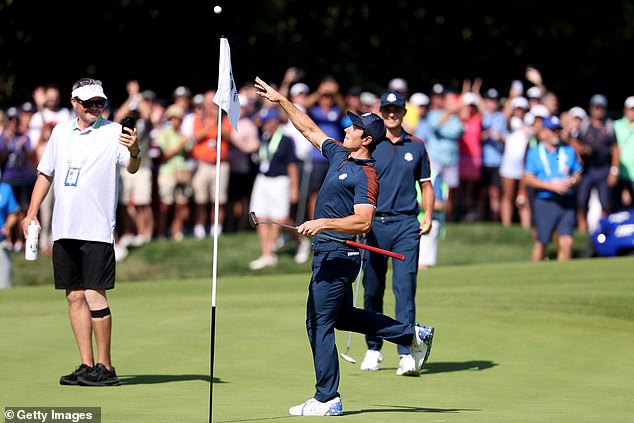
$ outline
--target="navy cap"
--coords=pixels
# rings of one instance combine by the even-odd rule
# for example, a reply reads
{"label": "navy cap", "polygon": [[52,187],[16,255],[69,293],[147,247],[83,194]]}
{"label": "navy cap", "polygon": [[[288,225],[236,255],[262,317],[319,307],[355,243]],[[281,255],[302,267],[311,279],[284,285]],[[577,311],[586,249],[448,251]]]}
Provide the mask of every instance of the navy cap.
{"label": "navy cap", "polygon": [[393,105],[398,107],[405,108],[406,100],[404,95],[396,91],[389,91],[381,95],[380,100],[380,108],[387,106]]}
{"label": "navy cap", "polygon": [[483,96],[483,98],[488,99],[499,99],[499,95],[498,91],[494,88],[489,88],[491,89],[486,90]]}
{"label": "navy cap", "polygon": [[377,142],[385,136],[386,132],[385,125],[383,119],[377,115],[373,113],[366,113],[361,115],[357,115],[351,112],[347,112],[348,117],[351,119],[353,125],[363,129],[373,138],[373,142]]}
{"label": "navy cap", "polygon": [[562,128],[560,120],[557,116],[553,115],[551,115],[544,119],[542,123],[542,127],[548,129],[553,130]]}
{"label": "navy cap", "polygon": [[266,122],[273,119],[278,120],[280,120],[280,115],[276,108],[274,107],[268,107],[270,108],[265,108],[261,109],[260,113],[260,117],[262,122]]}

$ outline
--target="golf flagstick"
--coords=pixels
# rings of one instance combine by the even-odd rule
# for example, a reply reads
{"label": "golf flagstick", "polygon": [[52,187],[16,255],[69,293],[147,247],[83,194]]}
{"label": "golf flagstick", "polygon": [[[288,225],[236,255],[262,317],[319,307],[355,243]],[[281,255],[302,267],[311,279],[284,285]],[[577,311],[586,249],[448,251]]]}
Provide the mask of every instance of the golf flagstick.
{"label": "golf flagstick", "polygon": [[[361,250],[360,255],[360,268],[357,276],[356,283],[355,291],[353,301],[353,307],[356,307],[358,296],[359,291],[359,287],[361,280],[361,276],[363,272],[365,250]],[[347,346],[345,353],[341,353],[340,356],[345,360],[351,363],[355,364],[357,360],[348,355],[350,349],[352,336],[352,331],[349,331],[348,337]]]}
{"label": "golf flagstick", "polygon": [[216,303],[217,265],[217,256],[219,232],[219,224],[218,219],[219,211],[220,171],[222,144],[222,131],[223,109],[227,114],[228,118],[234,130],[238,131],[237,125],[240,115],[240,108],[237,91],[232,72],[230,48],[227,38],[221,37],[220,42],[219,56],[218,89],[212,101],[220,108],[218,115],[216,154],[216,163],[214,209],[213,242],[212,287],[211,301],[212,305],[211,314],[210,369],[209,410],[209,422],[212,423],[212,414],[214,374]]}

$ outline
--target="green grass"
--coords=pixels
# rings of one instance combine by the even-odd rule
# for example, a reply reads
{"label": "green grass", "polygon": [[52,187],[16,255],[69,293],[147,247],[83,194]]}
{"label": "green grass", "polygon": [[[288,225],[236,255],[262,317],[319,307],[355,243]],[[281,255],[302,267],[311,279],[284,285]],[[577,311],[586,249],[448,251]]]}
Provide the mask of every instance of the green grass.
{"label": "green grass", "polygon": [[[434,345],[426,370],[419,378],[404,378],[393,375],[398,363],[395,346],[386,343],[381,372],[362,373],[357,366],[341,361],[341,387],[345,414],[341,420],[352,422],[380,421],[385,422],[630,422],[634,413],[634,367],[632,363],[634,344],[634,261],[632,257],[536,263],[520,262],[444,265],[420,273],[417,300],[419,321],[437,327]],[[150,281],[121,281],[110,297],[114,317],[113,358],[123,385],[111,388],[64,387],[57,384],[60,375],[71,370],[79,361],[69,326],[64,295],[48,286],[22,286],[0,292],[0,406],[102,406],[102,422],[208,422],[211,278],[172,278]],[[308,266],[297,273],[236,275],[219,273],[218,282],[213,408],[214,422],[287,421],[287,408],[313,396],[314,373],[304,325],[306,292],[309,277]],[[353,334],[350,354],[360,362],[365,350],[363,335]],[[340,353],[345,350],[348,333],[337,333]],[[243,260],[251,259],[246,249],[230,253]],[[386,310],[393,309],[393,295],[386,295]],[[188,250],[193,262],[206,254]],[[179,261],[164,251],[163,262]],[[184,243],[176,255],[185,258]],[[473,239],[495,245],[496,240]],[[132,257],[146,253],[141,248]]]}
{"label": "green grass", "polygon": [[[446,238],[439,242],[438,266],[473,264],[476,263],[525,262],[530,260],[532,241],[530,232],[518,226],[504,228],[497,224],[480,223],[476,224],[451,224],[447,226]],[[140,248],[132,249],[127,259],[117,264],[117,280],[122,281],[132,281],[166,279],[204,278],[212,274],[213,239],[198,240],[188,236],[184,241],[177,243],[170,241],[154,241]],[[248,262],[259,256],[259,244],[253,231],[237,233],[229,233],[220,237],[218,244],[218,273],[225,276],[250,274],[255,275],[306,272],[310,271],[310,263],[296,264],[293,260],[295,244],[292,240],[279,251],[279,262],[277,267],[256,271],[249,270]],[[34,262],[26,262],[22,254],[13,254],[14,285],[29,285],[52,284],[52,266],[50,258],[42,255]],[[579,255],[588,245],[587,237],[577,234],[574,243],[575,255]],[[554,246],[550,245],[549,256],[554,258]]]}

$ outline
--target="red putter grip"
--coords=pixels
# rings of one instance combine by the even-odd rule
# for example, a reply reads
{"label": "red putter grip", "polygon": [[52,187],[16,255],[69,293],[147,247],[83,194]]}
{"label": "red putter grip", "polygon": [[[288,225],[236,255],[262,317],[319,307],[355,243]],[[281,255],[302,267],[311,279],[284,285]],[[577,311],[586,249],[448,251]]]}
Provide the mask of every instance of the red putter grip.
{"label": "red putter grip", "polygon": [[345,240],[345,244],[355,247],[371,251],[388,256],[395,258],[399,260],[404,261],[406,257],[402,254],[401,254],[375,247],[349,240]]}

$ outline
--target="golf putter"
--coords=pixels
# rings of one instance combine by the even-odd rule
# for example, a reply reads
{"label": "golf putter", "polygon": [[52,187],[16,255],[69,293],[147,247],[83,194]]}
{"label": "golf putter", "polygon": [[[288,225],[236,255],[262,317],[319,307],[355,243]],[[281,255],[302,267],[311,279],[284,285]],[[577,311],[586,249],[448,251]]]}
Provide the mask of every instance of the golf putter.
{"label": "golf putter", "polygon": [[[327,239],[344,244],[361,249],[370,251],[404,261],[406,257],[402,254],[372,246],[347,239],[342,239],[322,233],[320,233],[315,236],[320,236]],[[298,227],[274,221],[258,221],[255,212],[251,211],[249,214],[249,219],[250,225],[254,228],[260,224],[271,224],[278,225],[284,228],[296,231]]]}

